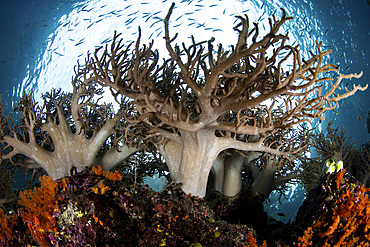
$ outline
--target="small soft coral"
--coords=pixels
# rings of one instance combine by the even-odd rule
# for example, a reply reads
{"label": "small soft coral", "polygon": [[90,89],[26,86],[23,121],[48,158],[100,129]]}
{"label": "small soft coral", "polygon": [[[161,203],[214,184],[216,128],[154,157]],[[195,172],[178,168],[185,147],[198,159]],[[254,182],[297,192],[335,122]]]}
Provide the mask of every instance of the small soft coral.
{"label": "small soft coral", "polygon": [[[312,228],[313,234],[308,235],[309,238],[302,238],[301,240],[302,246],[309,246],[313,242],[315,246],[369,246],[370,238],[370,202],[368,194],[367,194],[370,190],[366,188],[358,183],[349,183],[348,176],[343,169],[341,171],[329,176],[328,176],[332,182],[322,185],[327,186],[330,193],[325,204],[326,209],[317,220],[313,223]],[[308,242],[311,236],[312,238],[312,242]]]}
{"label": "small soft coral", "polygon": [[27,225],[35,241],[36,241],[42,246],[51,246],[49,242],[46,237],[48,232],[56,232],[56,220],[53,216],[54,211],[58,209],[58,204],[56,199],[58,190],[58,183],[52,180],[52,178],[47,176],[43,176],[39,178],[41,183],[40,187],[36,187],[32,190],[28,190],[20,193],[19,197],[20,199],[18,203],[24,207],[21,211],[21,216],[23,220]]}
{"label": "small soft coral", "polygon": [[298,242],[298,247],[306,247],[312,245],[312,243],[311,239],[313,235],[312,228],[313,227],[309,227],[309,229],[308,227],[304,233],[304,235],[298,238],[299,244]]}
{"label": "small soft coral", "polygon": [[92,167],[92,170],[96,175],[100,176],[102,175],[112,181],[122,180],[122,175],[116,171],[113,173],[109,171],[103,171],[102,167],[99,164],[98,167]]}

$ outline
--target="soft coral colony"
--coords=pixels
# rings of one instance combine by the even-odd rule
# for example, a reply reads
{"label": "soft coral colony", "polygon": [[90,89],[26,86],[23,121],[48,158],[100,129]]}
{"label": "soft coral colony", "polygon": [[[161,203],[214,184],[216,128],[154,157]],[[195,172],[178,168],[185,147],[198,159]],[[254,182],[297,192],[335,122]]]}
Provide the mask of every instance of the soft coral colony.
{"label": "soft coral colony", "polygon": [[[298,239],[301,241],[299,246],[369,246],[370,240],[370,202],[368,193],[370,189],[366,189],[363,184],[358,183],[355,178],[351,176],[343,169],[332,174],[328,174],[322,179],[322,183],[318,186],[310,191],[308,198],[299,210],[296,221],[301,221],[300,229],[307,228],[303,235]],[[316,199],[316,204],[311,201]],[[311,209],[315,206],[315,210]]]}
{"label": "soft coral colony", "polygon": [[[242,169],[247,166],[253,180],[251,191],[265,200],[273,189],[281,188],[305,171],[297,168],[295,159],[309,149],[309,133],[305,124],[315,118],[323,119],[323,112],[337,108],[339,101],[367,88],[359,85],[340,93],[341,79],[358,78],[363,74],[338,75],[339,68],[332,64],[324,64],[324,59],[332,50],[322,51],[320,42],[316,42],[316,52],[311,52],[311,58],[302,58],[297,46],[286,45],[289,36],[278,33],[281,26],[290,19],[283,9],[281,20],[273,16],[269,20],[270,30],[261,37],[257,23],[250,29],[248,17],[236,16],[240,22],[234,29],[238,34],[237,43],[228,51],[220,43],[214,51],[213,39],[197,42],[193,36],[190,46],[173,44],[177,35],[170,36],[170,18],[174,9],[173,3],[164,19],[165,33],[165,44],[170,57],[160,64],[158,51],[153,49],[153,41],[148,45],[140,46],[141,31],[135,44],[126,45],[115,32],[111,45],[97,49],[92,56],[87,57],[84,65],[76,66],[72,93],[66,93],[56,90],[44,95],[44,105],[38,105],[30,95],[23,96],[11,115],[5,116],[1,107],[1,129],[2,159],[14,164],[32,168],[40,167],[53,179],[65,178],[74,170],[77,176],[55,182],[43,178],[42,183],[63,184],[63,191],[48,191],[58,196],[39,208],[40,217],[32,218],[25,209],[19,212],[28,223],[28,230],[39,237],[30,240],[43,245],[44,241],[54,244],[61,240],[64,244],[75,246],[83,245],[92,239],[108,238],[122,241],[128,245],[140,242],[146,246],[179,244],[181,236],[170,224],[185,219],[182,229],[190,232],[181,241],[184,246],[199,242],[206,246],[229,243],[234,247],[237,243],[254,244],[247,228],[241,236],[232,235],[223,222],[215,228],[210,224],[211,218],[201,213],[197,207],[184,209],[184,205],[161,204],[159,196],[155,210],[164,212],[155,217],[144,214],[147,210],[135,208],[140,195],[133,196],[127,181],[121,189],[114,186],[122,180],[118,173],[105,172],[100,168],[93,168],[95,176],[87,172],[80,173],[84,168],[100,165],[106,170],[113,169],[138,150],[154,148],[164,157],[171,178],[187,194],[178,194],[183,199],[187,195],[205,198],[209,173],[215,190],[228,197],[235,197],[242,191]],[[122,222],[135,222],[135,227],[154,239],[124,239],[115,232],[120,227],[126,228]],[[111,104],[100,103],[101,99],[95,100],[107,87],[121,107],[115,113]],[[10,229],[19,223],[13,215],[13,221],[4,216],[2,222],[4,233],[1,240],[9,238]],[[36,191],[22,193],[21,202],[24,207],[40,197]],[[111,211],[105,212],[99,203],[102,197],[111,202]],[[108,226],[103,220],[110,217],[121,219]],[[144,195],[146,201],[163,194]],[[324,91],[323,84],[330,81],[329,90]],[[209,232],[200,231],[197,224],[203,225]],[[79,233],[71,237],[71,233],[78,229]],[[20,116],[19,121],[14,120],[15,116]],[[194,231],[198,231],[203,235],[196,235]],[[104,229],[104,234],[96,229]],[[145,233],[148,226],[151,230]]]}

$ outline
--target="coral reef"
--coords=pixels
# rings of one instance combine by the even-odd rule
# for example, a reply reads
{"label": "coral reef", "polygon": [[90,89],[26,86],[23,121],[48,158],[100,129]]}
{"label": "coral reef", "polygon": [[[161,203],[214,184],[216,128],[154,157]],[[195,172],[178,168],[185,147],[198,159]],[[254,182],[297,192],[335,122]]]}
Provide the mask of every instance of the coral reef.
{"label": "coral reef", "polygon": [[[110,46],[100,47],[86,57],[84,65],[77,64],[72,82],[73,92],[66,94],[57,89],[43,96],[45,103],[38,105],[29,93],[22,96],[10,115],[4,116],[4,109],[0,103],[0,133],[1,159],[28,168],[41,168],[54,179],[67,176],[73,171],[99,164],[107,170],[122,164],[131,154],[145,148],[137,157],[147,156],[149,147],[157,150],[164,158],[171,178],[189,195],[205,197],[208,179],[211,169],[214,174],[216,189],[225,195],[232,197],[238,195],[242,187],[242,168],[247,165],[254,180],[253,191],[266,197],[277,188],[282,190],[292,181],[297,182],[298,173],[305,173],[305,169],[297,169],[296,158],[308,150],[309,138],[306,123],[316,118],[323,120],[323,113],[338,107],[339,101],[367,88],[359,85],[341,92],[342,79],[360,78],[362,74],[338,75],[339,69],[335,64],[324,64],[325,58],[332,50],[323,51],[320,42],[316,42],[316,51],[310,52],[310,57],[302,58],[297,46],[287,45],[288,35],[279,33],[280,28],[291,19],[283,9],[280,19],[273,15],[269,19],[269,27],[265,33],[255,24],[251,27],[247,16],[237,16],[238,23],[234,28],[237,34],[237,43],[228,50],[220,44],[216,50],[214,46],[214,39],[198,42],[192,37],[190,46],[175,44],[176,36],[170,36],[170,18],[176,8],[173,3],[164,19],[164,41],[170,57],[160,64],[158,51],[154,50],[153,43],[141,46],[141,30],[133,49],[115,32]],[[121,108],[115,113],[111,104],[101,103],[103,88],[108,88]],[[325,93],[322,88],[326,80],[331,82]],[[135,178],[141,181],[142,176],[136,176],[136,165],[134,165]],[[102,187],[97,187],[95,191],[107,191]],[[221,160],[216,168],[215,162]]]}
{"label": "coral reef", "polygon": [[[2,244],[8,243],[8,240],[13,240],[12,244],[27,245],[36,243],[41,246],[184,246],[189,246],[194,243],[198,243],[204,246],[243,246],[250,242],[253,246],[257,246],[253,230],[243,225],[234,225],[217,219],[212,210],[207,207],[202,199],[187,196],[178,186],[172,184],[158,193],[143,185],[139,184],[135,186],[132,180],[122,179],[122,175],[105,171],[100,168],[93,167],[92,171],[86,171],[55,181],[48,177],[40,177],[40,186],[21,193],[20,200],[20,207],[18,213],[7,216],[1,210],[1,227],[6,236],[1,236]],[[23,219],[23,226],[18,220]]]}
{"label": "coral reef", "polygon": [[269,221],[264,211],[261,202],[252,190],[246,190],[236,201],[214,204],[211,209],[203,199],[186,195],[177,184],[171,184],[158,193],[141,184],[135,184],[132,179],[124,179],[121,174],[105,171],[100,167],[54,181],[49,177],[40,177],[40,186],[21,193],[18,211],[9,215],[0,209],[0,246],[24,246],[28,244],[44,246],[250,246],[280,246],[366,246],[370,239],[370,201],[367,194],[370,190],[366,189],[343,169],[338,172],[328,173],[322,179],[322,183],[311,190],[299,211],[295,221],[285,225],[276,221]]}
{"label": "coral reef", "polygon": [[[322,63],[331,50],[323,52],[320,42],[316,42],[316,52],[310,52],[310,57],[302,59],[297,46],[287,45],[288,35],[279,34],[280,27],[290,18],[283,9],[281,19],[271,16],[266,34],[262,35],[256,23],[251,29],[247,17],[236,16],[239,22],[234,28],[237,33],[237,43],[228,51],[220,44],[216,51],[213,45],[214,39],[198,42],[192,37],[192,44],[181,48],[169,34],[170,18],[174,9],[174,2],[164,20],[166,49],[171,56],[160,65],[158,51],[153,50],[153,43],[140,47],[141,30],[133,50],[115,33],[111,45],[98,48],[92,56],[88,55],[84,66],[76,65],[72,94],[56,90],[44,95],[45,104],[39,105],[26,93],[9,116],[4,116],[4,109],[0,103],[0,144],[2,161],[30,168],[42,168],[50,175],[40,177],[40,184],[32,189],[20,192],[16,210],[0,210],[0,245],[5,246],[222,246],[294,246],[366,245],[369,240],[370,215],[368,191],[342,169],[325,175],[323,159],[344,160],[346,169],[353,171],[366,184],[369,179],[369,149],[364,149],[361,156],[363,163],[357,161],[346,165],[349,155],[354,151],[341,130],[327,127],[328,135],[317,134],[315,141],[319,156],[314,170],[308,167],[312,162],[299,167],[295,161],[308,151],[310,135],[306,123],[316,118],[323,120],[323,113],[339,106],[339,101],[367,88],[359,85],[340,93],[342,79],[358,78],[363,74],[338,75],[339,68],[335,65]],[[294,222],[285,225],[267,216],[261,204],[274,189],[284,190],[290,181],[297,182],[298,175],[311,189]],[[162,176],[167,170],[173,182],[157,193],[140,183],[145,174],[152,174],[159,170]],[[212,169],[215,189],[228,197],[226,201],[205,201],[208,178]],[[95,98],[101,96],[104,87],[108,88],[121,108],[115,113],[111,104],[102,104]],[[123,173],[106,171],[126,162],[120,169]],[[249,177],[243,188],[243,166]],[[330,81],[329,87],[323,91],[324,81]]]}

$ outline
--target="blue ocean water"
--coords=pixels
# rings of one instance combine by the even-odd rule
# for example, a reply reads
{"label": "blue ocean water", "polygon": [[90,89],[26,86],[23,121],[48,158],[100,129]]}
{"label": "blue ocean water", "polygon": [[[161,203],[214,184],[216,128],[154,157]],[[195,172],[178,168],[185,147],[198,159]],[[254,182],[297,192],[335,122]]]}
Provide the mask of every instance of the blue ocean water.
{"label": "blue ocean water", "polygon": [[[55,87],[61,87],[65,90],[71,90],[70,81],[73,74],[73,66],[79,61],[83,61],[88,51],[93,52],[95,48],[110,43],[114,30],[121,32],[126,42],[136,41],[139,25],[143,34],[142,43],[148,43],[151,39],[159,50],[163,49],[163,24],[161,20],[166,14],[171,2],[166,0],[88,0],[84,1],[66,0],[51,1],[47,0],[16,0],[12,1],[2,0],[0,4],[0,91],[5,109],[9,111],[24,91],[33,91],[37,97]],[[172,18],[173,33],[179,32],[178,40],[191,41],[187,38],[192,34],[198,40],[204,40],[215,37],[217,43],[228,45],[236,43],[236,34],[232,28],[236,22],[234,16],[247,14],[252,22],[258,22],[262,33],[268,26],[268,18],[273,14],[280,18],[282,7],[295,19],[284,26],[284,30],[289,32],[290,44],[299,44],[303,55],[307,55],[310,50],[314,50],[315,40],[323,41],[324,48],[333,50],[327,61],[339,65],[343,74],[365,72],[361,79],[344,81],[349,88],[354,84],[364,85],[370,82],[370,7],[365,0],[336,0],[332,1],[284,0],[273,1],[255,0],[182,0],[178,0]],[[367,113],[370,108],[370,89],[342,101],[337,112],[326,112],[326,121],[334,120],[336,126],[343,126],[347,133],[360,143],[368,142],[370,135],[366,129],[366,121]]]}

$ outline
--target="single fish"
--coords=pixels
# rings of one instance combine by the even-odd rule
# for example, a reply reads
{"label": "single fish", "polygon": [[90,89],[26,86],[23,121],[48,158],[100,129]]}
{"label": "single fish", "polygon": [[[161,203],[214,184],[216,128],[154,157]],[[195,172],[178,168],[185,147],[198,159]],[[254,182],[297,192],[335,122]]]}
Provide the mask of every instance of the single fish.
{"label": "single fish", "polygon": [[138,9],[137,11],[129,14],[126,16],[129,16],[137,14],[139,11]]}
{"label": "single fish", "polygon": [[131,4],[127,6],[124,8],[124,10],[129,8],[133,5]]}
{"label": "single fish", "polygon": [[65,56],[62,54],[57,52],[53,52],[56,54],[60,56]]}

